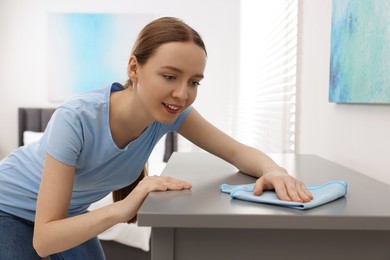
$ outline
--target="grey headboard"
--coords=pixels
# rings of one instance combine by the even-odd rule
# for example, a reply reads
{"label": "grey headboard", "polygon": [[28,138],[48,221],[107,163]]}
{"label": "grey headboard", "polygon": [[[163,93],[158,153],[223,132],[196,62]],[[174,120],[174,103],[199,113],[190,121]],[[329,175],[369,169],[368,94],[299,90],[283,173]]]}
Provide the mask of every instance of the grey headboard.
{"label": "grey headboard", "polygon": [[23,146],[23,135],[24,131],[43,132],[52,115],[56,108],[19,108],[18,111],[18,142],[19,146]]}
{"label": "grey headboard", "polygon": [[[55,110],[55,108],[18,108],[18,120],[19,124],[18,129],[18,142],[19,146],[23,146],[23,135],[24,131],[44,132],[46,126]],[[177,138],[177,132],[170,132],[166,134],[165,144],[165,148],[163,160],[166,163],[174,151],[175,153],[178,149]]]}

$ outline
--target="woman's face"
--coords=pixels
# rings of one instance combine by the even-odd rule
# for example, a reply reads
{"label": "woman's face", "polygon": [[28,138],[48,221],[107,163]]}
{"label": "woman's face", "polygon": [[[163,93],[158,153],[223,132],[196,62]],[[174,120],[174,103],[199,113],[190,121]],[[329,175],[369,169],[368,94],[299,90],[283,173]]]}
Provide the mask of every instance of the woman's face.
{"label": "woman's face", "polygon": [[203,49],[197,45],[191,42],[170,42],[160,46],[144,65],[139,66],[136,73],[136,89],[142,105],[147,113],[155,120],[164,123],[170,123],[174,121],[180,113],[193,103],[196,97],[199,83],[202,80],[206,62],[206,55]]}

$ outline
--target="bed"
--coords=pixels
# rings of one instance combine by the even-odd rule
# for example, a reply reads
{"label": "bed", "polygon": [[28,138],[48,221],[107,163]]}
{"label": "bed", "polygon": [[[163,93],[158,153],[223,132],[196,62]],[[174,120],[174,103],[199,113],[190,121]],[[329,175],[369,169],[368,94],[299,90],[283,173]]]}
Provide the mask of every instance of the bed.
{"label": "bed", "polygon": [[[99,237],[105,253],[107,260],[122,259],[133,259],[142,260],[151,259],[150,246],[150,227],[139,227],[135,224],[129,224],[121,223],[102,233]],[[18,145],[22,146],[27,143],[39,139],[45,129],[47,124],[56,108],[18,108]],[[151,172],[160,173],[173,152],[177,150],[177,133],[168,133],[160,142],[156,147],[149,159],[150,167]],[[90,209],[92,210],[113,202],[110,193],[107,197],[91,205]]]}

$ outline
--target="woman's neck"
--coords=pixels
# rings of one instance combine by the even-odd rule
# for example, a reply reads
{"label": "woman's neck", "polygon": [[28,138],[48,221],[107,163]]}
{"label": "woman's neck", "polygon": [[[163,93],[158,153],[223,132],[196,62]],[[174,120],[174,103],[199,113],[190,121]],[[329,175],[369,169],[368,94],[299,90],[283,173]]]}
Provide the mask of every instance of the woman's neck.
{"label": "woman's neck", "polygon": [[142,107],[138,104],[136,96],[133,90],[130,87],[122,91],[119,91],[111,93],[110,99],[109,122],[111,134],[114,141],[119,148],[123,148],[129,143],[141,135],[142,133],[153,121],[146,116]]}

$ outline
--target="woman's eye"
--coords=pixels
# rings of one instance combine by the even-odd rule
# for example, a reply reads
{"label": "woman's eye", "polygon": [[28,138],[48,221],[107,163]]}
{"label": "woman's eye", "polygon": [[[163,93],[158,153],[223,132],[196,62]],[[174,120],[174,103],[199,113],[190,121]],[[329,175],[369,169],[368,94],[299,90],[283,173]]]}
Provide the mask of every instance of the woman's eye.
{"label": "woman's eye", "polygon": [[163,75],[164,78],[168,80],[172,80],[176,79],[176,77],[172,75]]}
{"label": "woman's eye", "polygon": [[193,87],[198,87],[200,84],[201,83],[197,81],[194,81],[190,82],[190,85]]}

